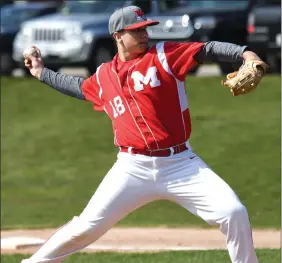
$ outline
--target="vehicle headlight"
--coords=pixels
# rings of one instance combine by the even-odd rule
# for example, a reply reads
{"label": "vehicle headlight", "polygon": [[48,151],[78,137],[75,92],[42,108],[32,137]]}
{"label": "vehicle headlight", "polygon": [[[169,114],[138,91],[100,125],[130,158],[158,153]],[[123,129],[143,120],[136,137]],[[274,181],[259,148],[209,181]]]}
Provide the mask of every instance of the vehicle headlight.
{"label": "vehicle headlight", "polygon": [[22,32],[21,30],[23,36],[30,36],[32,33],[32,29],[28,27],[22,28]]}
{"label": "vehicle headlight", "polygon": [[182,21],[182,27],[188,27],[190,18],[186,13],[184,16],[183,14]]}
{"label": "vehicle headlight", "polygon": [[169,19],[169,20],[166,21],[163,29],[165,33],[166,32],[169,32],[174,25],[174,22],[173,21]]}
{"label": "vehicle headlight", "polygon": [[32,29],[33,28],[26,27],[22,27],[18,33],[16,34],[15,41],[14,40],[15,45],[19,46],[23,44],[23,42],[26,46],[28,42],[31,41]]}
{"label": "vehicle headlight", "polygon": [[83,32],[83,38],[86,43],[89,44],[93,41],[94,36],[94,32],[87,30]]}

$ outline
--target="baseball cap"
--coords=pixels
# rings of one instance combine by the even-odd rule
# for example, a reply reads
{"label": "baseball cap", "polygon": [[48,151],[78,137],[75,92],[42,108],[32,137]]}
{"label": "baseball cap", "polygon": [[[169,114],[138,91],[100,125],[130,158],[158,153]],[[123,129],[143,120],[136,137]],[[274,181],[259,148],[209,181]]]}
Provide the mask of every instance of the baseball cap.
{"label": "baseball cap", "polygon": [[129,6],[118,9],[111,16],[109,20],[109,33],[112,34],[115,32],[122,30],[131,30],[139,28],[146,26],[151,26],[159,24],[159,21],[151,20],[147,20],[147,19],[142,10],[142,9],[136,6]]}

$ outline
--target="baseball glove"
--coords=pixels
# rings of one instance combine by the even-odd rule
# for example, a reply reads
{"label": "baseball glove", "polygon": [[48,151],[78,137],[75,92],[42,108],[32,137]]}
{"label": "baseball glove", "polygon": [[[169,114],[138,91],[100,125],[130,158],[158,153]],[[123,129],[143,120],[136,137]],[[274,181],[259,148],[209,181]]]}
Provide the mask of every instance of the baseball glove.
{"label": "baseball glove", "polygon": [[243,64],[239,69],[239,70],[228,74],[226,80],[222,80],[222,85],[227,86],[231,91],[233,96],[237,96],[240,95],[245,94],[253,90],[257,87],[265,73],[268,67],[266,63],[260,60],[248,60],[243,63]]}

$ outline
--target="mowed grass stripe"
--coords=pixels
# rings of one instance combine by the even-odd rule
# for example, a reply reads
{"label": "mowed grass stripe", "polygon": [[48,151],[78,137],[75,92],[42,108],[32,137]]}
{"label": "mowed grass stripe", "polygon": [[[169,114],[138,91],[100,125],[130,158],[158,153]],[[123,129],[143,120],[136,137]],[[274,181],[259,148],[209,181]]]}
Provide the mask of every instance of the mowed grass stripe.
{"label": "mowed grass stripe", "polygon": [[[92,111],[92,104],[62,95],[34,79],[24,78],[2,78],[1,80],[1,128],[2,136],[1,151],[2,161],[1,166],[2,228],[56,227],[70,220],[74,215],[78,215],[83,209],[101,181],[116,159],[117,150],[114,146],[111,123],[106,114]],[[228,89],[220,85],[220,77],[201,78],[189,77],[186,84],[189,106],[191,110],[193,129],[190,141],[195,152],[205,160],[238,194],[243,203],[247,206],[253,227],[280,227],[280,76],[266,76],[256,91],[244,96],[232,97]],[[119,223],[121,225],[151,226],[155,225],[178,226],[197,226],[208,227],[206,223],[174,204],[164,201],[156,201],[134,212]]]}
{"label": "mowed grass stripe", "polygon": [[[97,253],[93,254],[79,253],[71,256],[64,262],[89,263],[113,263],[111,262],[120,263],[152,263],[150,262],[159,263],[172,263],[170,262],[179,263],[225,263],[230,261],[227,251],[221,250],[214,251],[198,251],[176,252],[150,253],[135,253],[131,254],[127,253]],[[257,251],[258,258],[260,262],[275,263],[280,263],[280,250],[276,249],[261,249]],[[27,255],[16,254],[18,255],[1,255],[1,263],[18,263],[24,258],[29,257]]]}

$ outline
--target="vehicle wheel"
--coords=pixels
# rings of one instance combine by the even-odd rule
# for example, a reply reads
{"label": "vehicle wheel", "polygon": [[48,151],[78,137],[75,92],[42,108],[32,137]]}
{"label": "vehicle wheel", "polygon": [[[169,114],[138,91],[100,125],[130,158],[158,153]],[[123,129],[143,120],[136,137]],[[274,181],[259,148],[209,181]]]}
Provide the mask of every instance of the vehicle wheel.
{"label": "vehicle wheel", "polygon": [[8,53],[3,53],[1,54],[0,55],[0,71],[1,75],[5,75],[10,76],[12,75],[12,72],[14,68],[14,62],[12,56],[12,54]]}
{"label": "vehicle wheel", "polygon": [[268,63],[269,68],[267,69],[267,73],[280,73],[281,71],[281,59],[278,58],[272,55],[269,55],[266,60],[267,65]]}
{"label": "vehicle wheel", "polygon": [[113,57],[113,52],[112,48],[106,45],[107,46],[102,46],[100,45],[96,47],[92,54],[92,57],[87,67],[88,70],[91,75],[95,73],[97,68],[103,63],[111,61]]}
{"label": "vehicle wheel", "polygon": [[222,74],[225,75],[226,75],[234,71],[238,70],[241,65],[242,64],[237,64],[237,63],[235,64],[227,62],[219,62],[219,66]]}

